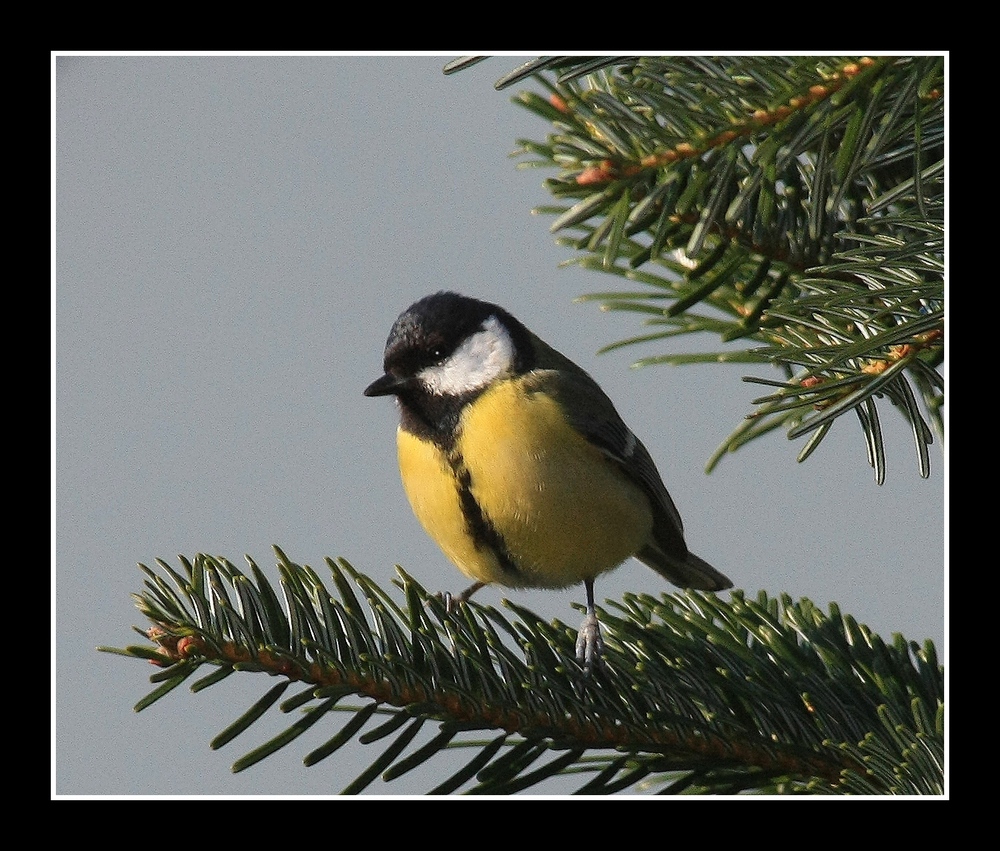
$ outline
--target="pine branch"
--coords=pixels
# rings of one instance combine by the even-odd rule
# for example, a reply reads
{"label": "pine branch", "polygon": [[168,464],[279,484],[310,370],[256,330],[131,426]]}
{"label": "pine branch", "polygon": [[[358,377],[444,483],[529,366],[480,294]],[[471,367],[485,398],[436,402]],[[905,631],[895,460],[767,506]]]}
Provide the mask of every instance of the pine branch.
{"label": "pine branch", "polygon": [[[747,340],[748,349],[646,356],[637,365],[717,360],[769,363],[782,369],[783,381],[748,376],[747,381],[776,385],[776,392],[753,400],[754,412],[725,440],[708,464],[710,470],[722,456],[779,427],[792,439],[809,435],[798,460],[807,459],[842,414],[855,411],[877,483],[885,481],[884,446],[876,400],[886,397],[911,425],[920,475],[929,476],[932,427],[943,437],[944,380],[937,370],[944,358],[943,210],[944,188],[943,57],[767,57],[541,57],[498,79],[497,89],[531,78],[549,92],[548,98],[527,90],[513,99],[553,126],[545,142],[519,140],[520,166],[556,168],[560,175],[545,182],[557,204],[537,209],[556,216],[551,228],[578,256],[569,263],[641,284],[641,289],[590,294],[606,309],[636,312],[653,330],[614,345],[661,343],[677,335],[710,332],[726,342]],[[469,65],[468,59],[448,64],[446,73]]]}
{"label": "pine branch", "polygon": [[[380,777],[389,782],[446,749],[463,748],[472,753],[466,768],[436,782],[429,792],[508,793],[528,789],[554,774],[582,774],[581,793],[608,794],[654,780],[664,793],[730,793],[741,791],[907,794],[940,792],[942,786],[943,674],[930,641],[921,647],[897,636],[890,646],[835,608],[826,616],[805,600],[747,599],[737,592],[728,603],[710,594],[630,595],[603,614],[607,666],[585,681],[575,661],[574,630],[511,604],[514,621],[495,609],[469,603],[453,613],[401,571],[391,594],[341,560],[327,560],[335,594],[309,566],[296,565],[277,549],[280,597],[252,560],[249,576],[225,560],[204,555],[182,560],[182,573],[158,560],[159,572],[140,565],[147,579],[136,605],[153,626],[142,633],[150,644],[105,650],[151,661],[162,669],[150,679],[158,686],[135,707],[144,710],[207,665],[215,670],[192,685],[199,692],[235,672],[260,672],[283,679],[212,741],[217,749],[243,734],[274,705],[299,717],[287,730],[235,761],[234,770],[248,769],[338,711],[351,717],[326,743],[305,756],[307,766],[321,762],[356,737],[363,743],[390,742],[379,758],[343,791],[356,794]],[[437,724],[437,735],[410,749],[416,735],[427,724]],[[295,682],[305,687],[278,704]],[[364,699],[359,707],[343,703],[351,696]]]}

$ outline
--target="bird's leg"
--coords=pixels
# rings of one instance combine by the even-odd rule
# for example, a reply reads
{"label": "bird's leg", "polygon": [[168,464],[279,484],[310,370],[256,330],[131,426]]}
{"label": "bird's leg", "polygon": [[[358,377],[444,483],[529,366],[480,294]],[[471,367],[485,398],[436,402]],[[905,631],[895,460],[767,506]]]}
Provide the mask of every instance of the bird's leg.
{"label": "bird's leg", "polygon": [[599,623],[596,613],[594,599],[594,584],[593,579],[586,579],[585,584],[587,603],[586,615],[580,627],[576,644],[576,656],[578,663],[582,665],[586,677],[595,667],[601,665],[601,656],[604,646]]}
{"label": "bird's leg", "polygon": [[476,582],[459,594],[453,597],[449,591],[442,594],[447,613],[452,613],[459,605],[463,604],[476,592],[486,585],[486,583],[480,582]]}

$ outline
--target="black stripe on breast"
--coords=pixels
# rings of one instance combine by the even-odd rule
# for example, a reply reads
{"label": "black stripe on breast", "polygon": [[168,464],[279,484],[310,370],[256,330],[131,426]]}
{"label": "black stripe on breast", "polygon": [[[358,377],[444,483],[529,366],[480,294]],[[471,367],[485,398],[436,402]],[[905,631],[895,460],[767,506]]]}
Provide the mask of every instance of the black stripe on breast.
{"label": "black stripe on breast", "polygon": [[458,452],[452,451],[447,456],[458,484],[458,493],[462,512],[466,523],[467,529],[477,548],[487,547],[494,553],[504,573],[510,577],[512,584],[516,584],[520,571],[515,560],[511,555],[502,536],[484,514],[481,507],[472,492],[472,476],[465,464],[463,457]]}

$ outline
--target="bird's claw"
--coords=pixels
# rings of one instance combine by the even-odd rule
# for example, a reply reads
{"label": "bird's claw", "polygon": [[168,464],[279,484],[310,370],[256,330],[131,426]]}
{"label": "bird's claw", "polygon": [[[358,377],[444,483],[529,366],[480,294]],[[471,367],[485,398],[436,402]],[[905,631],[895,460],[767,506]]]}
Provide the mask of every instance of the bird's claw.
{"label": "bird's claw", "polygon": [[442,602],[447,613],[451,614],[455,612],[461,602],[461,595],[453,595],[449,592],[436,592],[433,597]]}
{"label": "bird's claw", "polygon": [[457,595],[453,595],[449,592],[438,592],[435,596],[443,601],[447,613],[450,614],[454,613],[460,605],[464,604],[475,592],[484,587],[485,583],[481,582],[477,582]]}
{"label": "bird's claw", "polygon": [[588,612],[580,627],[576,643],[576,659],[583,669],[585,677],[590,675],[591,671],[603,665],[602,655],[604,648],[604,644],[598,619],[594,612]]}

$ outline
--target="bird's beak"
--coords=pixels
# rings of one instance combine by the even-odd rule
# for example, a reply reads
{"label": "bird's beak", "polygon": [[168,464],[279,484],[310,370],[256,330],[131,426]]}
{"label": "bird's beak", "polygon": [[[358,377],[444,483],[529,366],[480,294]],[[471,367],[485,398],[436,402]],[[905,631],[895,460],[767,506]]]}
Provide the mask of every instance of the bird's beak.
{"label": "bird's beak", "polygon": [[409,378],[396,376],[388,373],[373,381],[364,391],[364,396],[373,397],[389,395],[397,395],[411,384]]}

